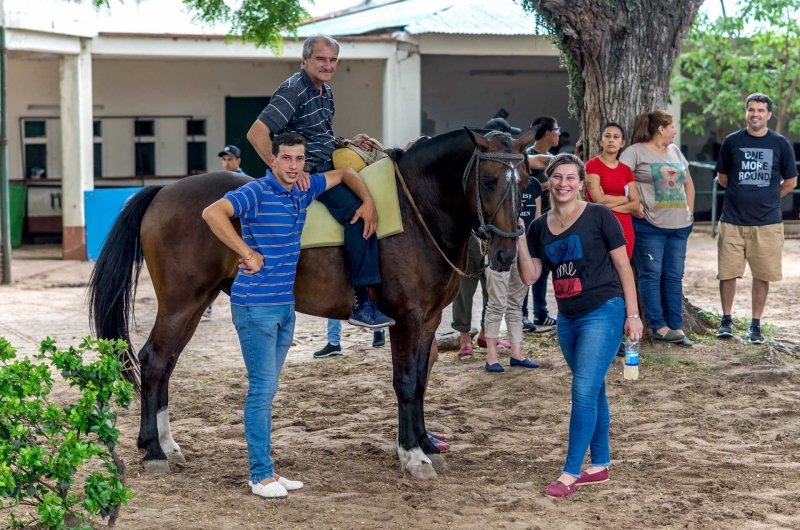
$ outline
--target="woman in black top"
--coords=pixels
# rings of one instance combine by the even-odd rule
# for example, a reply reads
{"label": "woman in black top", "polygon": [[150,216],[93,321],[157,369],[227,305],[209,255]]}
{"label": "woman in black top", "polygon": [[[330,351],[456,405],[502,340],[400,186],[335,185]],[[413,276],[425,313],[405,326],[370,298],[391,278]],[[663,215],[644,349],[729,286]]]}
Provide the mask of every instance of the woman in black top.
{"label": "woman in black top", "polygon": [[[552,209],[531,224],[526,238],[519,238],[518,271],[523,282],[530,285],[537,280],[545,267],[553,273],[553,285],[559,311],[557,333],[564,357],[573,374],[572,403],[566,464],[559,479],[546,487],[545,494],[550,497],[562,497],[572,493],[577,485],[593,484],[607,481],[610,462],[609,433],[610,416],[605,391],[605,376],[615,356],[623,332],[633,339],[639,339],[642,331],[633,276],[627,257],[622,227],[611,211],[603,205],[587,203],[579,199],[585,177],[584,164],[573,154],[558,154],[545,169],[550,185]],[[591,466],[581,474],[581,465],[589,447],[591,451]]]}

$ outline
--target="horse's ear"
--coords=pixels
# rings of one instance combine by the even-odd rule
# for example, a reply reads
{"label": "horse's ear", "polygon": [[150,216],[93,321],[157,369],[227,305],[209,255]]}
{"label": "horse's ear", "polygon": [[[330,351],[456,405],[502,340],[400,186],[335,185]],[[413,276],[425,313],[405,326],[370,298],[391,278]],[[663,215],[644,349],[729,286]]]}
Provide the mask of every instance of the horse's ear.
{"label": "horse's ear", "polygon": [[534,142],[537,131],[541,128],[541,124],[537,124],[524,133],[524,134],[514,141],[515,147],[517,152],[523,152],[527,147],[529,145]]}
{"label": "horse's ear", "polygon": [[490,147],[489,143],[486,138],[478,133],[473,131],[465,125],[464,129],[468,135],[473,144],[480,150],[484,152],[489,151]]}

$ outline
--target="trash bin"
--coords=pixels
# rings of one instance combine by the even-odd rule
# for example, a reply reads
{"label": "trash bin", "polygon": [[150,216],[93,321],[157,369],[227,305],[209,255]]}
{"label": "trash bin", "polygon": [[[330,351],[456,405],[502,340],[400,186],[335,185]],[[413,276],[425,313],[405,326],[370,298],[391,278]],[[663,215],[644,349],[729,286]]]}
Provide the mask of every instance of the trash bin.
{"label": "trash bin", "polygon": [[23,227],[25,215],[27,194],[27,187],[20,185],[10,185],[10,217],[11,247],[16,248],[21,247]]}

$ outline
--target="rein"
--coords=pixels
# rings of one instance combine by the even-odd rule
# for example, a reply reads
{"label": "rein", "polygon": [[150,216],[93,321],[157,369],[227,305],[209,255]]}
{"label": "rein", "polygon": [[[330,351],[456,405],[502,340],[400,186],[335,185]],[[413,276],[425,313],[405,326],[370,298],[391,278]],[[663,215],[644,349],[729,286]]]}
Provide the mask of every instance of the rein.
{"label": "rein", "polygon": [[[493,223],[494,219],[505,202],[510,192],[514,206],[515,217],[518,217],[519,193],[518,186],[515,186],[515,179],[511,179],[497,208],[490,218],[488,224],[484,222],[480,190],[480,161],[485,160],[493,160],[500,161],[514,172],[519,164],[523,162],[525,158],[523,154],[502,153],[482,153],[476,148],[465,170],[463,180],[463,186],[465,193],[471,170],[474,165],[476,169],[476,191],[477,209],[480,226],[478,235],[483,241],[491,238],[490,232],[502,237],[517,239],[525,231],[521,228],[514,232],[505,232],[497,228]],[[436,248],[452,269],[462,277],[476,281],[486,271],[484,267],[472,274],[467,274],[451,262],[439,245],[427,225],[399,169],[397,162],[393,161],[396,176],[419,221]],[[505,160],[517,160],[516,164],[505,162]]]}

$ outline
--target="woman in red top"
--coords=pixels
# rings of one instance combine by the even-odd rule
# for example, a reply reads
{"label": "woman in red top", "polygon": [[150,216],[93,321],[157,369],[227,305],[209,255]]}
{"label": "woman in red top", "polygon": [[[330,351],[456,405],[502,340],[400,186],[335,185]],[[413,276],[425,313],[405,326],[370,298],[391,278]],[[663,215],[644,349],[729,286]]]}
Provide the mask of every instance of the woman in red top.
{"label": "woman in red top", "polygon": [[613,122],[605,125],[602,130],[599,144],[602,150],[602,154],[586,162],[586,197],[588,201],[605,205],[612,211],[621,224],[626,242],[627,257],[631,259],[634,243],[634,232],[631,219],[631,214],[639,210],[639,198],[632,169],[618,160],[618,156],[625,144],[623,127]]}

